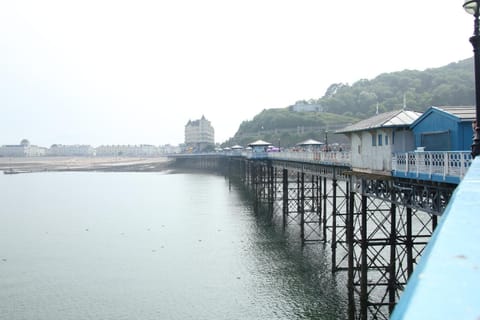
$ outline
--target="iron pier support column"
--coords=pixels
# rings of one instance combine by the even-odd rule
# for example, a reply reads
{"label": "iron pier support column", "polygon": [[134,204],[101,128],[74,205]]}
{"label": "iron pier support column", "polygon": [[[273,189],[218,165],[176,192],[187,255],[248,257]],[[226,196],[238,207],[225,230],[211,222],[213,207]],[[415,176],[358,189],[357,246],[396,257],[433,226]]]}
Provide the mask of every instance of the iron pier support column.
{"label": "iron pier support column", "polygon": [[327,242],[327,191],[328,193],[327,186],[327,178],[325,177],[323,177],[323,189],[322,196],[323,202],[322,200],[323,215],[322,219],[323,218],[322,222],[323,226],[323,236],[324,242]]}
{"label": "iron pier support column", "polygon": [[300,223],[301,235],[302,243],[305,243],[305,174],[306,173],[302,172],[298,174],[300,179],[299,184],[299,203]]}
{"label": "iron pier support column", "polygon": [[267,182],[268,186],[267,191],[267,197],[269,214],[273,215],[274,194],[275,187],[274,180],[275,179],[274,172],[274,168],[271,163],[272,162],[268,162],[266,165],[267,173]]}
{"label": "iron pier support column", "polygon": [[282,178],[283,182],[283,192],[282,196],[283,204],[283,228],[285,228],[287,224],[288,214],[289,209],[288,198],[288,191],[289,185],[288,187],[289,182],[288,175],[288,171],[287,169],[283,169],[283,174]]}
{"label": "iron pier support column", "polygon": [[407,265],[407,269],[408,279],[412,275],[414,266],[413,251],[413,245],[412,224],[412,208],[408,207],[406,209],[406,247]]}
{"label": "iron pier support column", "polygon": [[333,178],[332,183],[332,192],[333,196],[332,201],[332,239],[331,243],[332,257],[332,271],[335,272],[337,271],[337,261],[336,257],[337,241],[336,227],[337,219],[337,182],[336,178]]}
{"label": "iron pier support column", "polygon": [[[348,209],[346,220],[346,233],[348,249],[348,285],[348,320],[354,320],[356,312],[355,289],[355,261],[354,256],[355,252],[354,245],[354,229],[355,207],[355,193],[353,190],[353,184],[354,183],[350,182],[349,198]],[[349,179],[352,180],[352,177]]]}
{"label": "iron pier support column", "polygon": [[397,235],[397,222],[396,215],[397,213],[395,201],[395,191],[392,187],[391,194],[390,221],[391,230],[390,231],[390,240],[389,238],[390,246],[390,259],[388,287],[389,297],[389,313],[391,314],[395,305],[396,301],[397,278],[396,271],[396,257]]}
{"label": "iron pier support column", "polygon": [[315,187],[314,188],[314,192],[312,193],[313,197],[312,201],[313,201],[314,210],[316,214],[317,226],[316,224],[317,232],[319,239],[317,240],[323,240],[322,237],[322,233],[321,229],[322,227],[321,206],[321,181],[320,177],[316,176],[312,176],[312,183]]}
{"label": "iron pier support column", "polygon": [[317,185],[316,190],[316,208],[318,217],[319,227],[319,234],[323,236],[323,241],[325,241],[325,238],[323,234],[322,228],[324,228],[323,224],[322,207],[322,178],[318,176],[316,176],[316,181]]}
{"label": "iron pier support column", "polygon": [[256,164],[252,163],[251,178],[251,183],[253,191],[254,199],[254,212],[258,214],[259,204],[259,186],[260,182],[259,181],[261,178],[261,174],[259,166]]}
{"label": "iron pier support column", "polygon": [[[368,304],[368,245],[367,216],[368,212],[367,203],[367,196],[363,193],[366,191],[363,191],[361,198],[361,224],[360,228],[361,242],[361,254],[360,277],[360,316],[362,320],[367,320]],[[366,189],[366,184],[364,179],[362,179],[363,190],[367,190]]]}

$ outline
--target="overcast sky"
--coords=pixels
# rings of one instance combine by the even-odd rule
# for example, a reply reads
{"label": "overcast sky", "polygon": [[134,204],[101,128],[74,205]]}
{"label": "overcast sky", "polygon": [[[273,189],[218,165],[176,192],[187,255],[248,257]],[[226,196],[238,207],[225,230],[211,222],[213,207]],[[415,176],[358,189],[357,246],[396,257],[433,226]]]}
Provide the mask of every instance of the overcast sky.
{"label": "overcast sky", "polygon": [[214,125],[216,142],[222,142],[234,135],[242,121],[251,119],[264,109],[287,107],[299,100],[322,97],[329,84],[340,82],[351,84],[362,78],[371,79],[384,72],[438,67],[473,56],[469,38],[473,32],[473,18],[462,9],[463,0],[362,0],[325,1],[321,0],[137,0],[128,1],[88,0],[81,1],[57,0],[0,0],[0,144],[15,144],[25,137],[33,144],[48,146],[55,143],[68,144],[176,144],[184,142],[184,124],[203,115]]}

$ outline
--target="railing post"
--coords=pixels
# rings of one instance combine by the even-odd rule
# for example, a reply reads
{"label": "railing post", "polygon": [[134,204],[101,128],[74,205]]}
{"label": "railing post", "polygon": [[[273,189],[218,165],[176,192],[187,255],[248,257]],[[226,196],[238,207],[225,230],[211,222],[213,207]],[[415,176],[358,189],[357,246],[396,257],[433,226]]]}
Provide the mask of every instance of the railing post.
{"label": "railing post", "polygon": [[430,172],[428,173],[430,173],[430,177],[432,176],[433,172],[433,155],[430,151],[429,156],[430,158],[428,167],[429,167]]}
{"label": "railing post", "polygon": [[405,158],[406,168],[405,175],[408,175],[409,169],[409,157],[408,153],[405,153]]}
{"label": "railing post", "polygon": [[448,156],[448,152],[444,152],[443,156],[444,160],[444,167],[443,178],[445,179],[446,176],[448,172],[448,163],[449,161]]}
{"label": "railing post", "polygon": [[418,178],[420,170],[419,165],[418,153],[413,152],[415,153],[413,153],[414,157],[415,164],[416,170],[416,175]]}

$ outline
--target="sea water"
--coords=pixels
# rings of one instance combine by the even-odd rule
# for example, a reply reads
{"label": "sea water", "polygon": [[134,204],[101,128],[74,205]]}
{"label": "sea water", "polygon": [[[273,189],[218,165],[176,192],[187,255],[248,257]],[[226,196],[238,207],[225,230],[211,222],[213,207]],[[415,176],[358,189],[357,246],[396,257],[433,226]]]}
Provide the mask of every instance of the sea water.
{"label": "sea water", "polygon": [[302,246],[294,225],[284,229],[270,219],[256,213],[239,188],[229,186],[229,181],[221,176],[202,174],[68,172],[0,175],[0,319],[10,320],[25,319],[65,320],[72,319],[324,319],[344,319],[346,315],[346,285],[331,272],[328,249],[320,244]]}

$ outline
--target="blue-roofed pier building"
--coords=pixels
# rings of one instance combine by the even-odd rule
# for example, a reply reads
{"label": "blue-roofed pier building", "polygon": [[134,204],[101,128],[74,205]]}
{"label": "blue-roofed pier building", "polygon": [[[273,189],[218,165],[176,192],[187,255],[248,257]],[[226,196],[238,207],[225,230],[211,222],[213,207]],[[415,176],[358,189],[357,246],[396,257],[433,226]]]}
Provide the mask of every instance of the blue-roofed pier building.
{"label": "blue-roofed pier building", "polygon": [[467,171],[471,161],[470,151],[472,142],[472,122],[475,117],[475,110],[473,106],[450,106],[446,107],[431,107],[409,126],[414,138],[415,149],[408,152],[398,152],[393,155],[392,162],[392,172],[393,176],[452,183],[458,184]]}
{"label": "blue-roofed pier building", "polygon": [[473,106],[459,106],[437,107],[433,106],[428,109],[418,118],[410,126],[415,138],[415,145],[426,151],[459,151],[470,150],[472,142],[472,123],[475,118],[475,110]]}

